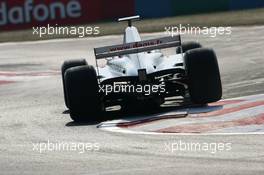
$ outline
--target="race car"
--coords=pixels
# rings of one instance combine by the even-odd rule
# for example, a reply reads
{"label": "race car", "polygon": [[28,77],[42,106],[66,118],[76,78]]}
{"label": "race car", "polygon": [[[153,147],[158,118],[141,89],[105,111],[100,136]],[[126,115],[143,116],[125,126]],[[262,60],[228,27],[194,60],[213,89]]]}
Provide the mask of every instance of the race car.
{"label": "race car", "polygon": [[[96,66],[89,65],[85,59],[73,60],[65,61],[61,67],[65,103],[70,112],[70,116],[76,122],[85,121],[97,120],[100,115],[108,106],[120,105],[122,109],[136,108],[134,106],[147,106],[158,107],[165,102],[168,97],[178,96],[192,104],[201,105],[220,100],[222,96],[222,88],[220,74],[216,55],[213,49],[205,48],[198,42],[181,42],[181,36],[179,35],[147,40],[142,40],[136,27],[132,25],[132,21],[139,20],[139,16],[119,18],[119,22],[128,21],[128,26],[125,30],[123,40],[123,44],[96,48],[94,50],[96,62]],[[164,55],[161,49],[171,48],[176,47],[175,54],[171,55]],[[106,60],[105,66],[99,66],[98,61],[102,59]]]}

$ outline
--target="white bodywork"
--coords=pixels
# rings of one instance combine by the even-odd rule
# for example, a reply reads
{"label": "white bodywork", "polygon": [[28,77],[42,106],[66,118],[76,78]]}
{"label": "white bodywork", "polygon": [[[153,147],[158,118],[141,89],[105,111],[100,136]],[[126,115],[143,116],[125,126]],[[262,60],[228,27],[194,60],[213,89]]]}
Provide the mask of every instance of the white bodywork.
{"label": "white bodywork", "polygon": [[[152,50],[152,51],[136,53],[119,56],[112,57],[112,59],[107,59],[107,63],[105,67],[102,68],[98,67],[97,74],[102,78],[101,80],[103,81],[107,79],[112,78],[130,76],[138,76],[138,69],[146,69],[146,73],[149,74],[159,71],[176,68],[183,68],[183,66],[175,66],[178,64],[183,62],[183,54],[177,54],[168,56],[164,56],[160,50]],[[124,36],[123,44],[138,42],[142,41],[140,36],[136,27],[130,26],[126,28]]]}

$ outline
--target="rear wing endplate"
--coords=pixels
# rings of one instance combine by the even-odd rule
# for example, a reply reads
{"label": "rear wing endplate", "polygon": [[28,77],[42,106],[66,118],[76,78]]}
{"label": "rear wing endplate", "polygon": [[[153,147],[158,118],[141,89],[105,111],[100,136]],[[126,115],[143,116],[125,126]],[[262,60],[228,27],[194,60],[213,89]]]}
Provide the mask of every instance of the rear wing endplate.
{"label": "rear wing endplate", "polygon": [[158,49],[163,49],[173,47],[181,46],[181,39],[180,35],[176,35],[178,36],[168,37],[166,37],[155,39],[148,40],[137,42],[130,43],[118,45],[109,46],[97,48],[94,49],[94,51],[96,59],[99,59],[111,57],[137,53],[150,51]]}

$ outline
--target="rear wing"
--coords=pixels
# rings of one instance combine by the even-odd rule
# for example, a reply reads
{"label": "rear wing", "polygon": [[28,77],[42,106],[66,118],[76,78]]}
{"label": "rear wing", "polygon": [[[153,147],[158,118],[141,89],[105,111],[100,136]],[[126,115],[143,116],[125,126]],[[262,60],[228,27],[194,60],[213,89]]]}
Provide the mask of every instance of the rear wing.
{"label": "rear wing", "polygon": [[138,16],[124,17],[126,18],[119,18],[118,21],[119,22],[127,21],[128,22],[128,26],[131,27],[132,25],[132,21],[135,21],[140,20],[140,16],[136,15]]}
{"label": "rear wing", "polygon": [[173,47],[181,46],[181,39],[180,35],[176,35],[178,36],[170,37],[166,37],[155,39],[148,40],[137,42],[130,43],[118,45],[109,46],[97,48],[94,49],[94,51],[96,59],[99,59],[111,57],[137,53],[150,51],[158,49],[163,49]]}

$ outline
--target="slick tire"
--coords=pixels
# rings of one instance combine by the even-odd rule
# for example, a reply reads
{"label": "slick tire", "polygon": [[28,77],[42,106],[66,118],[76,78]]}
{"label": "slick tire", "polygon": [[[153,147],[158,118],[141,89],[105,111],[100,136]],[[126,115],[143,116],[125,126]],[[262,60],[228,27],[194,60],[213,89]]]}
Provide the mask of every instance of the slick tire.
{"label": "slick tire", "polygon": [[61,67],[62,81],[63,85],[64,99],[66,107],[69,108],[67,96],[66,97],[65,81],[64,77],[66,70],[73,67],[87,65],[87,63],[85,59],[78,59],[74,60],[69,60],[64,62]]}
{"label": "slick tire", "polygon": [[221,99],[222,95],[222,88],[220,74],[217,59],[215,52],[211,49],[203,48],[196,48],[198,49],[193,49],[186,52],[184,59],[186,69],[186,73],[188,78],[188,87],[192,103],[197,104],[206,104],[211,102],[215,102]]}
{"label": "slick tire", "polygon": [[[191,41],[192,42],[183,42],[182,45],[182,52],[184,53],[190,50],[198,48],[202,48],[202,45],[200,43]],[[176,53],[179,54],[181,54],[181,47],[177,47],[176,49]]]}
{"label": "slick tire", "polygon": [[98,119],[98,115],[102,112],[102,105],[100,100],[99,89],[96,72],[93,66],[86,65],[84,66],[80,66],[74,67],[67,69],[64,76],[65,80],[66,96],[67,96],[70,113],[71,117],[75,122],[94,121]]}

